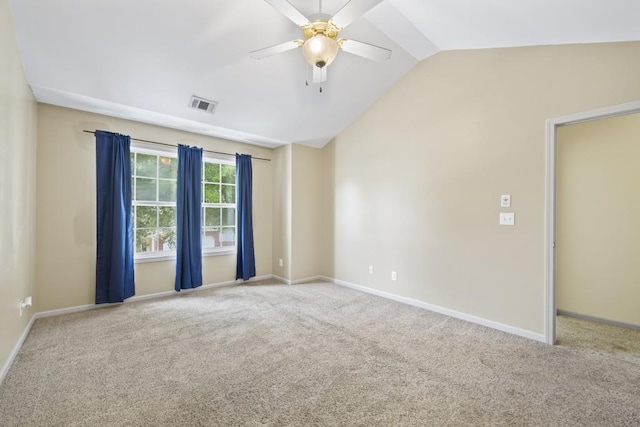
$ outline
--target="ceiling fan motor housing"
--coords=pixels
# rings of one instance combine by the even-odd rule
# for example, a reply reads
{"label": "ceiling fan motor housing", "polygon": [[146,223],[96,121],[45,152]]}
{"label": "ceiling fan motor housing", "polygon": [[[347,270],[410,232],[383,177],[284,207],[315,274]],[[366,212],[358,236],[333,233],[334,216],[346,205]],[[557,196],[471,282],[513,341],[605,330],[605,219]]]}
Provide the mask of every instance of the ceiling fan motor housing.
{"label": "ceiling fan motor housing", "polygon": [[302,27],[305,38],[306,39],[302,47],[303,54],[307,62],[316,67],[321,68],[329,65],[335,58],[340,47],[336,39],[339,32],[339,28],[335,26],[332,22],[324,20],[317,20]]}
{"label": "ceiling fan motor housing", "polygon": [[315,19],[302,27],[305,39],[308,39],[318,34],[323,34],[329,38],[336,39],[341,28],[338,27],[330,21],[330,16],[326,15],[314,15]]}

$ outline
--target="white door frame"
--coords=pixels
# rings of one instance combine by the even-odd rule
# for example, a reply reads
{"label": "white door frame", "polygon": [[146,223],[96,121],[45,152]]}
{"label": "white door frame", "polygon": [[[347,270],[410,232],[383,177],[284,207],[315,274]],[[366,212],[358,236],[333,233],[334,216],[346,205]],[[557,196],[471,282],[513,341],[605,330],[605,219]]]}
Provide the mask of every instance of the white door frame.
{"label": "white door frame", "polygon": [[546,120],[546,180],[545,251],[545,330],[544,334],[546,343],[555,345],[556,337],[556,298],[555,277],[556,269],[555,260],[556,218],[556,208],[557,142],[557,127],[600,119],[640,112],[640,101],[582,112]]}

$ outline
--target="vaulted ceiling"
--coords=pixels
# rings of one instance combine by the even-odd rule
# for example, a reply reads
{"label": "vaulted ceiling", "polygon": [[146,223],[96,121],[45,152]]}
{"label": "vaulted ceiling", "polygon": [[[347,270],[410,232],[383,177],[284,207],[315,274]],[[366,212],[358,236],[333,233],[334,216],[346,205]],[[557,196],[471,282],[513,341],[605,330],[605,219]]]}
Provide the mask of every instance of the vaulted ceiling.
{"label": "vaulted ceiling", "polygon": [[[383,0],[342,31],[340,36],[392,49],[391,59],[377,63],[342,51],[328,69],[328,78],[321,93],[317,84],[306,85],[310,70],[299,49],[255,61],[248,52],[302,37],[301,29],[264,0],[10,0],[27,79],[38,101],[271,147],[292,143],[321,147],[351,123],[417,63],[443,50],[640,40],[640,0]],[[348,0],[289,0],[306,17],[320,12],[334,15]],[[213,115],[188,108],[192,94],[219,102]]]}

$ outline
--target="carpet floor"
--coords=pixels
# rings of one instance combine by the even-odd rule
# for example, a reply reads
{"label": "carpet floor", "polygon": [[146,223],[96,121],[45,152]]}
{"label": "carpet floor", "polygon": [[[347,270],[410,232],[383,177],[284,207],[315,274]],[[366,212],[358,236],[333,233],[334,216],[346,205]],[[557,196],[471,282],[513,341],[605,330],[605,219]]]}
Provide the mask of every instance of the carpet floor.
{"label": "carpet floor", "polygon": [[637,361],[640,357],[640,330],[636,330],[602,323],[598,323],[578,318],[565,316],[557,316],[557,328],[556,341],[557,345],[597,351],[608,354],[620,359],[625,359],[631,362]]}
{"label": "carpet floor", "polygon": [[640,354],[563,345],[550,346],[346,288],[322,282],[291,286],[266,281],[250,285],[211,289],[37,320],[0,389],[0,426],[636,426],[640,425]]}

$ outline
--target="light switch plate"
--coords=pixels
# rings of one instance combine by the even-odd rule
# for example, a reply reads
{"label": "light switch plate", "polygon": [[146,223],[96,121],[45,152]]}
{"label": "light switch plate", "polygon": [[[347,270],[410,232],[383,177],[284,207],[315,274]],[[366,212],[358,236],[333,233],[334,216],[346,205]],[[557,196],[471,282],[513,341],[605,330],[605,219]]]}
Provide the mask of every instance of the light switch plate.
{"label": "light switch plate", "polygon": [[511,196],[507,194],[508,195],[501,195],[501,202],[500,206],[503,207],[510,207],[511,205]]}
{"label": "light switch plate", "polygon": [[515,214],[513,213],[500,213],[500,225],[505,225],[514,226],[515,224]]}

